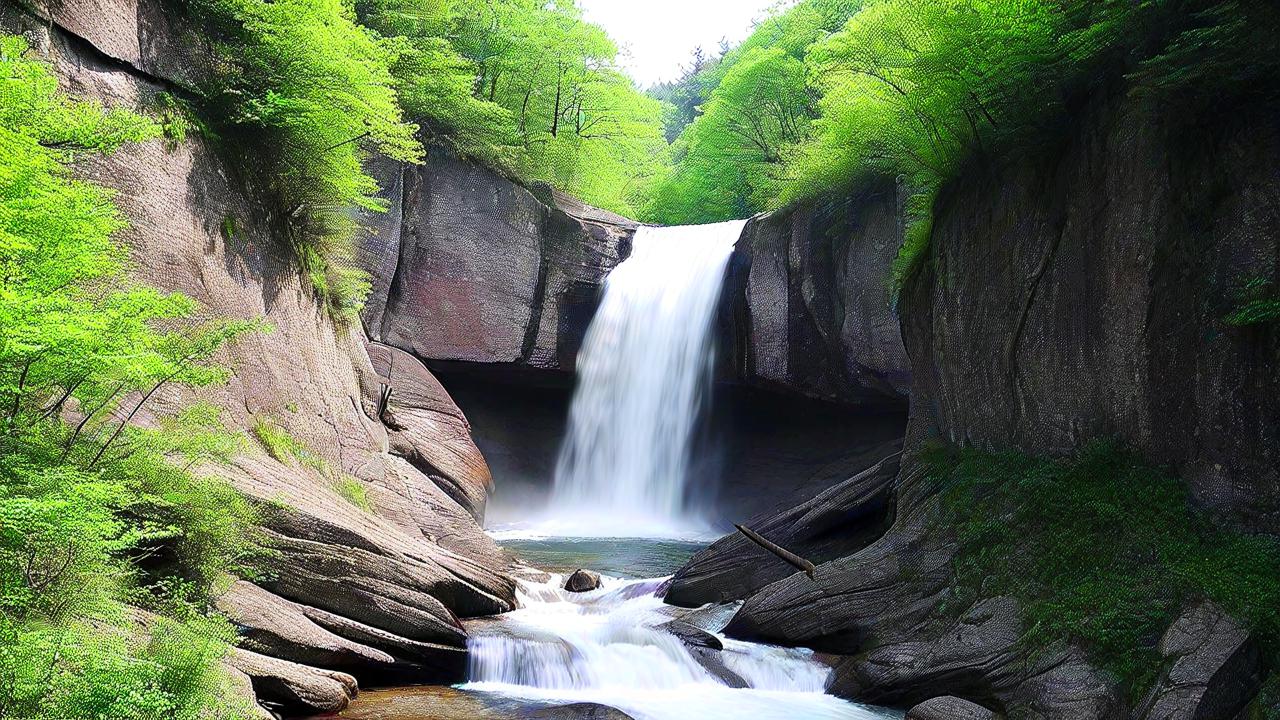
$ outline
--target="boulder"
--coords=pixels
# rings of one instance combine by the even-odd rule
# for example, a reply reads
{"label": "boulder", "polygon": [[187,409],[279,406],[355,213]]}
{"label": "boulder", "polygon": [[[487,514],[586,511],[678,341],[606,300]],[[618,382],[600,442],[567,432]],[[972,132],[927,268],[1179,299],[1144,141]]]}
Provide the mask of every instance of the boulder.
{"label": "boulder", "polygon": [[[884,532],[892,515],[894,481],[899,469],[898,443],[893,443],[883,449],[892,453],[871,467],[809,500],[775,515],[748,523],[750,527],[773,541],[815,563],[821,563],[856,551],[872,542]],[[797,570],[735,532],[719,540],[697,554],[676,573],[665,598],[667,603],[687,607],[742,599],[764,586],[793,574]]]}
{"label": "boulder", "polygon": [[680,620],[674,620],[658,625],[656,629],[672,634],[687,646],[692,647],[708,648],[714,650],[723,650],[723,643],[718,637],[691,624]]}
{"label": "boulder", "polygon": [[463,648],[413,641],[321,610],[285,600],[247,582],[241,581],[234,584],[218,601],[217,605],[238,627],[241,639],[240,647],[259,653],[303,664],[345,671],[368,682],[456,682],[465,679],[466,656]]}
{"label": "boulder", "polygon": [[482,522],[488,491],[492,489],[492,478],[487,463],[472,439],[470,424],[442,385],[418,359],[401,350],[370,341],[366,346],[369,358],[383,388],[379,396],[380,418],[388,428],[388,439],[392,452],[403,457],[438,484],[451,498],[470,513],[478,522]]}
{"label": "boulder", "polygon": [[355,678],[344,673],[317,669],[233,647],[227,658],[227,664],[250,678],[255,693],[260,703],[276,708],[288,715],[299,715],[305,713],[335,713],[344,710],[359,692]]}
{"label": "boulder", "polygon": [[566,580],[563,587],[566,591],[577,593],[592,591],[600,588],[601,584],[601,578],[599,574],[593,571],[584,569],[579,569],[570,575]]}
{"label": "boulder", "polygon": [[1135,714],[1136,720],[1232,720],[1257,694],[1263,679],[1259,650],[1248,629],[1229,616],[1220,606],[1210,601],[1202,601],[1188,607],[1164,634],[1158,646],[1165,665],[1160,677]]}
{"label": "boulder", "polygon": [[902,493],[907,500],[888,533],[855,554],[819,564],[812,579],[798,572],[751,593],[724,631],[732,637],[792,646],[801,645],[840,655],[829,691],[840,696],[874,704],[909,706],[943,694],[988,699],[1002,708],[1036,707],[1039,720],[1105,720],[1117,710],[1114,685],[1085,661],[1083,653],[1073,647],[1028,648],[1021,641],[1023,630],[1020,608],[1012,598],[987,598],[958,614],[940,609],[957,601],[952,591],[953,540],[936,521],[939,511],[936,497],[915,498],[924,469],[915,462],[904,464]]}
{"label": "boulder", "polygon": [[906,715],[906,720],[996,720],[999,716],[992,711],[980,705],[952,696],[943,696],[926,701],[911,708]]}

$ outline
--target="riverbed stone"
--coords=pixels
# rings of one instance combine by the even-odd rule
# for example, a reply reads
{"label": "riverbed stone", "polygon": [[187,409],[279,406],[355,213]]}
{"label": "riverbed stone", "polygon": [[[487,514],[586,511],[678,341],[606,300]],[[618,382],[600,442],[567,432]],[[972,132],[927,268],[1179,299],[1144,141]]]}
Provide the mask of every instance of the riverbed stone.
{"label": "riverbed stone", "polygon": [[593,571],[585,569],[579,569],[570,575],[566,580],[563,587],[566,591],[577,593],[587,592],[599,589],[601,585],[601,576],[597,573]]}
{"label": "riverbed stone", "polygon": [[723,650],[723,643],[718,637],[691,624],[680,620],[672,620],[656,627],[656,629],[672,634],[687,646],[707,648],[714,650]]}
{"label": "riverbed stone", "polygon": [[911,708],[906,715],[906,720],[996,720],[999,716],[994,712],[982,706],[954,696],[942,696],[921,703]]}
{"label": "riverbed stone", "polygon": [[1134,716],[1138,720],[1228,720],[1235,717],[1256,695],[1262,681],[1259,650],[1249,630],[1226,613],[1222,607],[1211,601],[1203,601],[1189,606],[1166,631],[1157,647],[1166,663],[1159,679]]}

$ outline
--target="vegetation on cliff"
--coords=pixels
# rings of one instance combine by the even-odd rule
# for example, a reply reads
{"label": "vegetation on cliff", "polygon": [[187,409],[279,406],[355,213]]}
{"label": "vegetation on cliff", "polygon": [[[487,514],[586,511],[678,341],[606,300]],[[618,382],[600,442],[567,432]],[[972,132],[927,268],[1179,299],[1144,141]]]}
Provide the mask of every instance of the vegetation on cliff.
{"label": "vegetation on cliff", "polygon": [[185,296],[157,292],[127,280],[127,251],[112,236],[125,225],[107,190],[72,177],[68,164],[79,157],[159,136],[158,125],[135,114],[65,99],[46,67],[25,57],[27,46],[21,38],[0,36],[0,343],[0,718],[211,718],[236,716],[236,701],[226,699],[217,665],[233,634],[228,623],[205,611],[211,588],[255,551],[247,502],[224,484],[199,478],[187,470],[197,464],[224,460],[239,444],[221,430],[217,410],[198,403],[176,416],[157,418],[149,430],[129,425],[158,390],[170,385],[208,385],[224,376],[208,359],[223,344],[256,327],[254,322],[196,322],[197,306]]}
{"label": "vegetation on cliff", "polygon": [[1189,602],[1208,597],[1250,625],[1274,664],[1280,659],[1280,543],[1275,538],[1239,534],[1218,529],[1191,510],[1183,482],[1108,444],[1092,444],[1072,460],[1038,460],[1020,454],[936,449],[928,456],[932,479],[943,493],[948,525],[955,527],[960,545],[956,568],[960,605],[984,597],[1009,594],[1021,601],[1027,621],[1026,643],[1036,649],[1062,641],[1080,644],[1099,666],[1112,672],[1135,697],[1147,689],[1162,664],[1155,646],[1164,631]]}
{"label": "vegetation on cliff", "polygon": [[435,0],[278,0],[184,0],[185,6],[214,41],[216,58],[197,84],[196,110],[203,126],[234,154],[234,165],[248,169],[273,206],[284,209],[282,228],[290,233],[304,268],[339,318],[356,316],[370,288],[354,257],[357,226],[349,209],[386,210],[376,183],[364,167],[375,153],[410,164],[422,160],[425,145],[441,146],[495,168],[523,182],[544,181],[602,207],[634,216],[667,161],[668,149],[661,132],[662,104],[638,91],[616,65],[617,47],[599,27],[584,22],[574,3],[525,0],[466,3]]}
{"label": "vegetation on cliff", "polygon": [[[997,168],[1002,160],[1051,146],[1065,135],[1071,104],[1085,93],[1126,77],[1131,92],[1173,99],[1169,110],[1192,118],[1205,109],[1243,100],[1274,99],[1280,84],[1280,12],[1267,0],[1112,0],[1084,3],[1032,0],[1024,2],[976,2],[972,0],[805,0],[761,24],[747,42],[683,80],[683,88],[665,90],[668,97],[695,95],[701,112],[675,142],[676,167],[657,187],[646,217],[668,223],[716,221],[805,200],[876,176],[901,177],[914,196],[907,202],[912,221],[894,274],[899,284],[924,254],[936,193],[968,167]],[[767,81],[787,86],[772,89],[769,103],[751,99],[749,88]]]}

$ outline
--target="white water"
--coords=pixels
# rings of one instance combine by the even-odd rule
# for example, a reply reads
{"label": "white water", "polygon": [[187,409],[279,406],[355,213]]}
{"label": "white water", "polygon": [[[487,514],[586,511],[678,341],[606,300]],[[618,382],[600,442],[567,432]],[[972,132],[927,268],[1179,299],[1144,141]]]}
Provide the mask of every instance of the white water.
{"label": "white water", "polygon": [[[601,590],[578,594],[560,590],[564,577],[553,575],[548,583],[520,582],[520,608],[495,620],[469,626],[470,682],[461,689],[539,700],[604,703],[622,710],[638,720],[796,720],[807,719],[876,720],[901,717],[900,713],[854,704],[823,694],[831,672],[807,650],[780,648],[724,639],[721,657],[727,667],[748,683],[749,689],[732,689],[701,665],[682,641],[657,627],[684,611],[666,605],[654,594],[662,580],[624,581],[606,577]],[[719,614],[721,626],[735,607],[723,606],[718,613],[702,613],[704,620]]]}
{"label": "white water", "polygon": [[591,537],[683,537],[705,535],[708,528],[685,509],[691,446],[713,370],[712,326],[725,268],[746,221],[735,221],[710,225],[677,227],[641,227],[634,238],[632,254],[607,277],[602,301],[586,335],[578,361],[578,384],[572,403],[567,434],[556,467],[551,507],[554,517],[541,526],[543,534]]}

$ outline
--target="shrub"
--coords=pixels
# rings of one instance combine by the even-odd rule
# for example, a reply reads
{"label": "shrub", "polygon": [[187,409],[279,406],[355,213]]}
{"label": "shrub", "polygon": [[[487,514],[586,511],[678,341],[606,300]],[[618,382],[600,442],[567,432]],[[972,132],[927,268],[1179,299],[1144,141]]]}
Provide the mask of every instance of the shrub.
{"label": "shrub", "polygon": [[1028,619],[1025,641],[1036,648],[1064,640],[1080,644],[1100,666],[1114,673],[1136,696],[1149,684],[1160,665],[1154,644],[1187,602],[1200,598],[1212,598],[1255,629],[1274,659],[1280,645],[1280,545],[1274,538],[1241,535],[1217,529],[1190,510],[1184,487],[1177,478],[1143,464],[1139,458],[1110,444],[1098,443],[1071,460],[1041,460],[1014,453],[991,454],[972,450],[936,450],[930,455],[931,477],[942,491],[949,524],[956,528],[960,549],[956,562],[958,584],[971,598],[1006,594],[1020,599]]}

